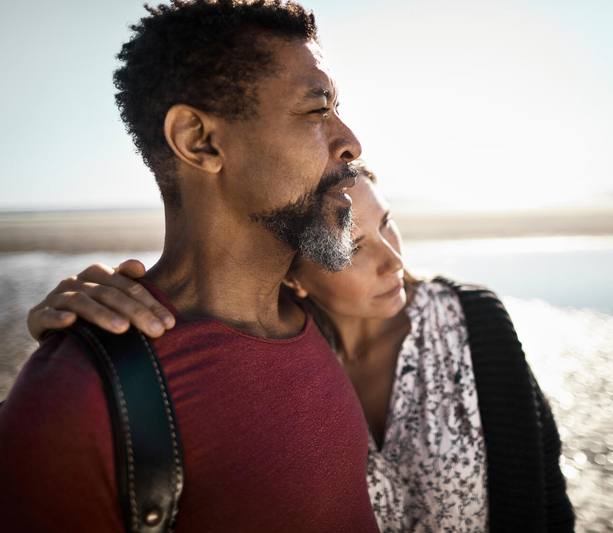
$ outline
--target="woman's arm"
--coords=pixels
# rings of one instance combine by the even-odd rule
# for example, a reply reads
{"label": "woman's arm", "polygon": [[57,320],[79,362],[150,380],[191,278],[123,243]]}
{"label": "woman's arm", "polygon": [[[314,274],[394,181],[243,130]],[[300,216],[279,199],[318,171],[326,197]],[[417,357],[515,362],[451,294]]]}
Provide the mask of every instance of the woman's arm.
{"label": "woman's arm", "polygon": [[561,443],[558,431],[550,405],[529,367],[530,380],[535,393],[536,406],[541,429],[545,483],[547,531],[566,533],[572,533],[574,529],[575,517],[573,507],[567,495],[566,481],[560,467]]}
{"label": "woman's arm", "polygon": [[66,328],[72,324],[79,316],[113,333],[124,333],[131,323],[150,337],[158,337],[176,324],[172,314],[153,297],[141,284],[132,280],[145,275],[145,266],[138,260],[127,260],[115,268],[100,264],[92,265],[76,276],[69,277],[60,282],[56,288],[48,294],[44,300],[30,310],[27,321],[29,332],[35,340],[41,341],[46,330]]}

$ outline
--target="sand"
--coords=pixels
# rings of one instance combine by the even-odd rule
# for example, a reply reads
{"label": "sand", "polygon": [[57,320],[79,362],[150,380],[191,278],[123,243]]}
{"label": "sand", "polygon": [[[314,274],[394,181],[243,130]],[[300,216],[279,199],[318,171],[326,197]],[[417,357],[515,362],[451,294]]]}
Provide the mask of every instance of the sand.
{"label": "sand", "polygon": [[[130,251],[161,250],[163,243],[164,220],[162,210],[136,210],[127,210],[0,213],[0,251],[52,251],[68,253],[103,251]],[[537,210],[486,212],[407,212],[396,209],[393,214],[404,238],[410,240],[467,239],[567,235],[613,235],[613,207],[608,208]]]}

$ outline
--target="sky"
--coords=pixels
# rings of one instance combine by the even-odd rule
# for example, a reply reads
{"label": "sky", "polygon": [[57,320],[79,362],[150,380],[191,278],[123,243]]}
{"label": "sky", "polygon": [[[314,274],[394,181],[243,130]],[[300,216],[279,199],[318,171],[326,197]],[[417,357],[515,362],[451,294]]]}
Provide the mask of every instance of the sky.
{"label": "sky", "polygon": [[[416,210],[524,209],[572,206],[613,206],[613,0],[305,0],[303,4],[315,12],[323,48],[340,88],[341,115],[362,141],[364,157],[378,175],[384,193],[394,204]],[[131,34],[127,26],[145,14],[141,0],[32,0],[21,2],[2,0],[2,16],[0,20],[0,117],[0,210],[153,207],[162,205],[152,176],[142,163],[120,121],[113,99],[112,71],[118,66],[114,56]]]}

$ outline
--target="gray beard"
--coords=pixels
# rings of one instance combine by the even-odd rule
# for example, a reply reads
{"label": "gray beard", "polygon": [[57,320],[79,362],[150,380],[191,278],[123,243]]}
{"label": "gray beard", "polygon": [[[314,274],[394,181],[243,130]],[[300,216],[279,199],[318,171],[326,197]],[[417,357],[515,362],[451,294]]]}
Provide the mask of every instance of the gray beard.
{"label": "gray beard", "polygon": [[301,214],[296,212],[293,204],[272,213],[257,216],[258,221],[265,225],[278,239],[288,244],[296,251],[317,264],[327,271],[334,273],[346,268],[350,263],[353,252],[353,243],[351,237],[351,231],[353,224],[353,216],[350,208],[344,209],[340,208],[326,215],[323,209],[318,212],[309,209],[306,213]]}
{"label": "gray beard", "polygon": [[341,228],[332,228],[324,222],[315,221],[311,224],[307,224],[300,235],[297,250],[300,254],[321,266],[324,270],[334,273],[346,268],[350,263],[353,250],[353,244],[351,236],[351,229],[353,225],[352,211],[348,209],[337,212]]}
{"label": "gray beard", "polygon": [[350,208],[329,206],[324,193],[347,176],[357,176],[357,170],[350,166],[342,171],[326,175],[316,190],[312,191],[296,202],[266,213],[254,214],[252,218],[263,225],[280,240],[290,245],[292,249],[319,265],[325,270],[334,273],[346,268],[350,263],[353,250],[351,231],[353,224],[353,216]]}

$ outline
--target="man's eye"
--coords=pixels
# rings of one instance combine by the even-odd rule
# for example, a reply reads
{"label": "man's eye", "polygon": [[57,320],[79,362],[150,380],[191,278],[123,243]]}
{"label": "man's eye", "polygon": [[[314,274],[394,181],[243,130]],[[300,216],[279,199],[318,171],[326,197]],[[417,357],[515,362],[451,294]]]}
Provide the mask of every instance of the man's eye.
{"label": "man's eye", "polygon": [[356,254],[361,247],[359,245],[355,244],[353,246],[351,254],[352,256]]}
{"label": "man's eye", "polygon": [[324,108],[321,108],[311,111],[312,114],[319,114],[323,116],[327,115],[331,110],[331,109],[327,107],[322,107]]}

